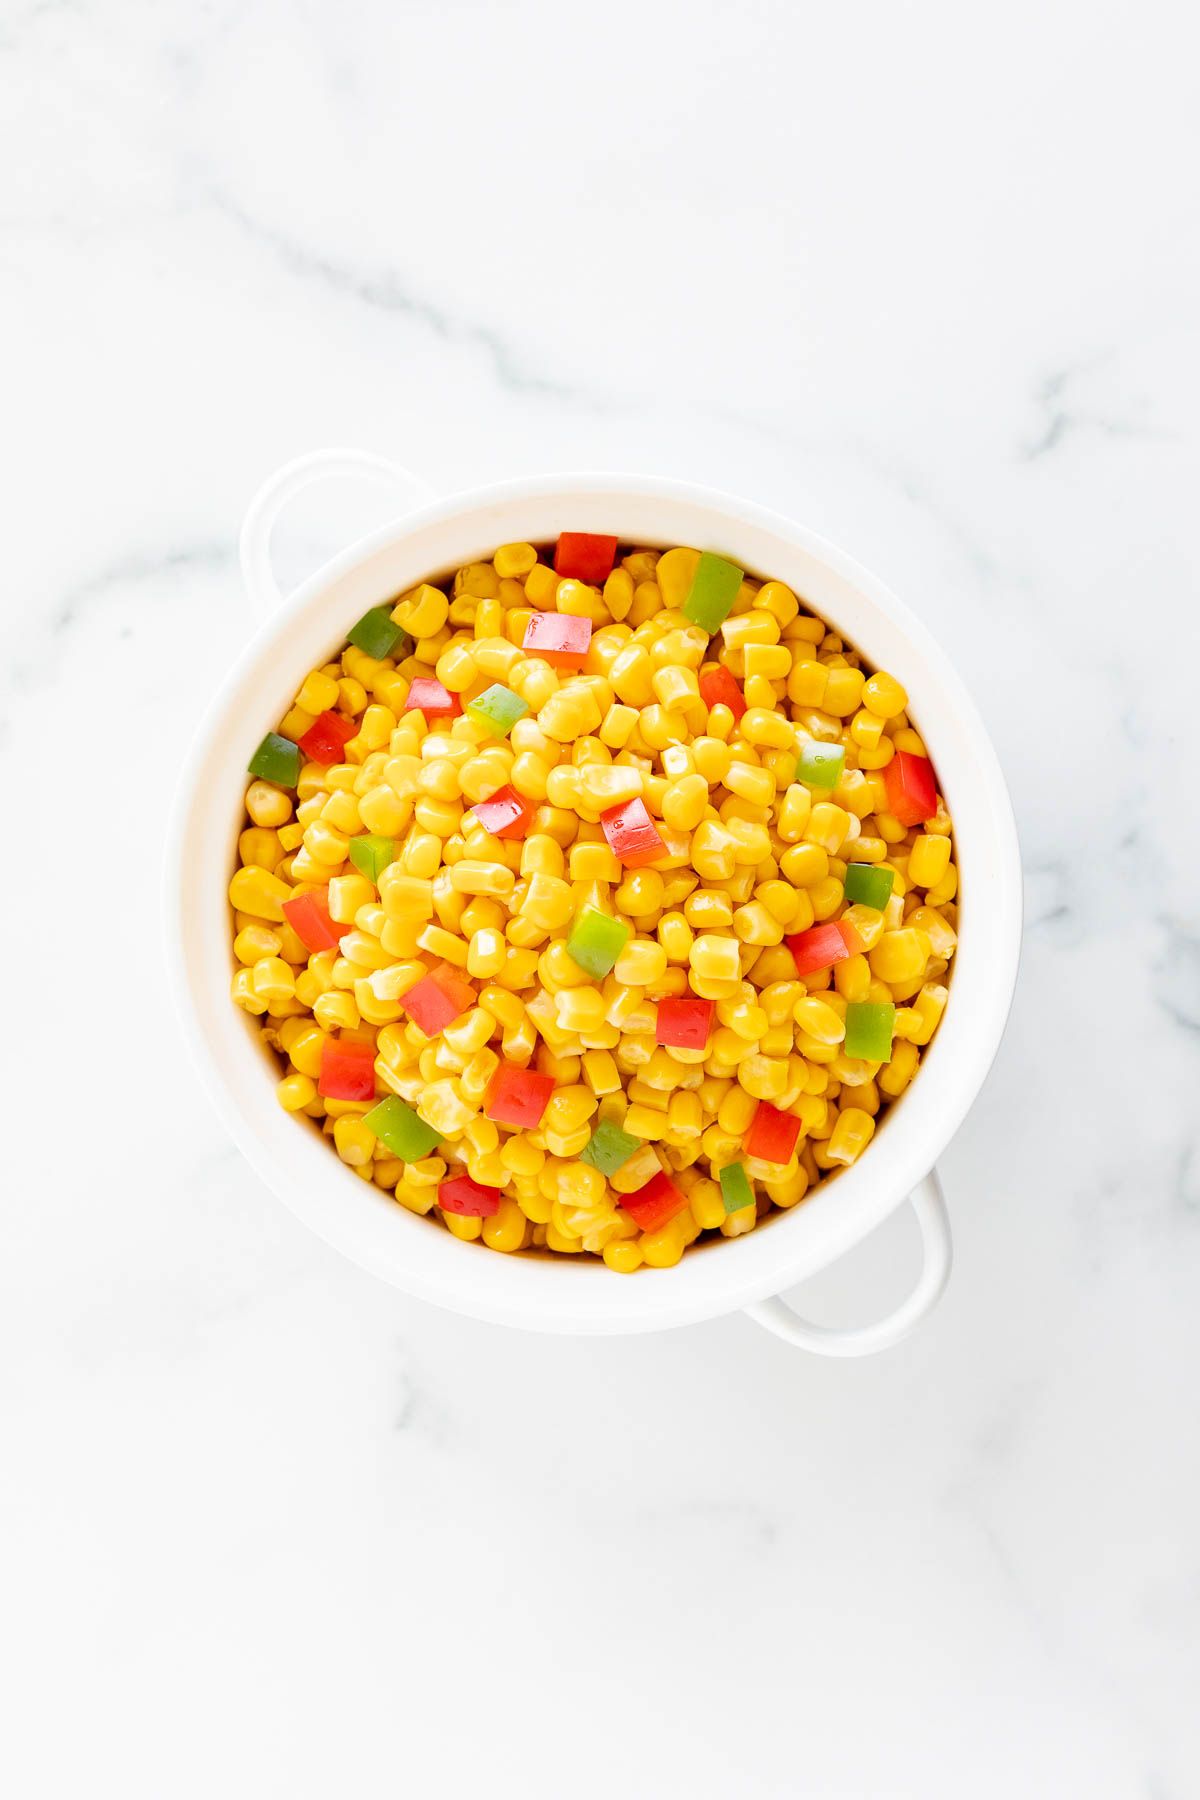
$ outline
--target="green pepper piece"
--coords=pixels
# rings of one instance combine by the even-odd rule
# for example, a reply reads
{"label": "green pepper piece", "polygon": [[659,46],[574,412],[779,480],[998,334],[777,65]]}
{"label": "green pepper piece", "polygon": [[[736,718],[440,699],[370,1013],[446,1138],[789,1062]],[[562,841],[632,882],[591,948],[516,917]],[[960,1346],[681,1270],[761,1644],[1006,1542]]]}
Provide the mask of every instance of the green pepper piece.
{"label": "green pepper piece", "polygon": [[864,904],[876,910],[882,911],[890,898],[894,884],[895,873],[892,869],[864,863],[849,863],[843,883],[847,902]]}
{"label": "green pepper piece", "polygon": [[[405,639],[410,650],[412,641],[392,619],[390,605],[383,604],[370,610],[360,618],[347,634],[348,641],[374,659],[382,659],[392,654],[401,639]],[[409,652],[405,649],[400,652],[401,658]]]}
{"label": "green pepper piece", "polygon": [[797,774],[799,779],[811,787],[828,790],[835,788],[842,776],[845,759],[845,750],[843,746],[809,739],[800,747]]}
{"label": "green pepper piece", "polygon": [[351,861],[360,872],[377,885],[380,873],[396,858],[396,842],[394,838],[373,834],[365,834],[349,839],[349,856]]}
{"label": "green pepper piece", "polygon": [[507,736],[516,722],[528,714],[530,709],[526,701],[502,684],[494,684],[482,694],[467,703],[467,711],[478,723],[484,725],[495,737]]}
{"label": "green pepper piece", "polygon": [[896,1009],[893,1003],[849,1003],[846,1012],[843,1053],[851,1058],[886,1064],[891,1061]]}
{"label": "green pepper piece", "polygon": [[700,557],[683,609],[684,616],[711,635],[717,631],[732,609],[743,579],[743,571],[715,554],[705,551]]}
{"label": "green pepper piece", "polygon": [[588,1144],[580,1153],[580,1159],[594,1167],[607,1178],[617,1172],[642,1145],[642,1140],[630,1135],[608,1120],[603,1120],[596,1128]]}
{"label": "green pepper piece", "polygon": [[754,1192],[744,1167],[741,1163],[734,1163],[726,1166],[719,1171],[719,1178],[726,1214],[732,1213],[754,1203]]}
{"label": "green pepper piece", "polygon": [[296,743],[272,731],[263,739],[248,764],[248,772],[256,777],[286,788],[293,788],[297,785],[301,764],[301,753]]}
{"label": "green pepper piece", "polygon": [[600,977],[610,972],[631,935],[631,926],[593,907],[585,907],[573,924],[566,946],[568,953],[578,966],[594,977]]}
{"label": "green pepper piece", "polygon": [[420,1160],[442,1141],[441,1135],[418,1116],[416,1112],[397,1096],[389,1095],[364,1116],[363,1123],[394,1156],[406,1162]]}

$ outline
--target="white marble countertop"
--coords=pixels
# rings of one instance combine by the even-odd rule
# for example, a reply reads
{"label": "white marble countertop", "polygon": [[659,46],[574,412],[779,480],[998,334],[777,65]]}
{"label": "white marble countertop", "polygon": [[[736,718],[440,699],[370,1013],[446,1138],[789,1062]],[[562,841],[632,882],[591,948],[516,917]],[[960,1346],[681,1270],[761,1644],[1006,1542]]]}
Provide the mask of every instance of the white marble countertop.
{"label": "white marble countertop", "polygon": [[[1198,1526],[1200,868],[1196,838],[1198,293],[1195,56],[1179,5],[1022,1],[993,16],[950,4],[514,3],[10,0],[0,19],[0,301],[5,367],[4,1026],[9,1110],[0,1269],[0,1660],[7,1666],[0,1785],[15,1797],[433,1795],[592,1797],[1182,1800],[1200,1790]],[[758,497],[831,536],[890,581],[938,632],[980,699],[1012,784],[1028,872],[1028,942],[1013,1021],[990,1082],[944,1161],[958,1263],[940,1310],[902,1349],[858,1365],[809,1360],[737,1317],[658,1338],[564,1342],[489,1329],[407,1301],[310,1239],[233,1152],[183,1057],[158,950],[160,831],[186,738],[248,628],[234,552],[241,509],[274,465],[327,441],[366,445],[409,462],[442,488],[555,467],[656,469]],[[912,1280],[916,1233],[903,1214],[804,1294],[822,1318],[871,1318]],[[377,520],[378,496],[330,490],[293,522],[282,551],[291,577]]]}

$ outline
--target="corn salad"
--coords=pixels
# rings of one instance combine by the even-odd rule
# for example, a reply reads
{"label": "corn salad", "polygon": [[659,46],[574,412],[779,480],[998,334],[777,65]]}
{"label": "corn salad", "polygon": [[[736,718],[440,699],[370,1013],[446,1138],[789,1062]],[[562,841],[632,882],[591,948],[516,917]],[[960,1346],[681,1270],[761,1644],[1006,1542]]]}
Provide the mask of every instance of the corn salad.
{"label": "corn salad", "polygon": [[554,546],[508,543],[442,582],[424,582],[357,621],[340,653],[306,676],[291,707],[254,755],[229,897],[234,913],[234,1001],[257,1019],[280,1064],[279,1104],[312,1120],[347,1167],[406,1207],[492,1249],[597,1256],[616,1272],[673,1266],[698,1237],[742,1235],[863,1154],[884,1111],[909,1085],[942,1017],[956,940],[957,880],[950,821],[900,683],[863,660],[781,581],[750,578],[725,558],[691,548],[620,550],[617,539],[565,532]]}

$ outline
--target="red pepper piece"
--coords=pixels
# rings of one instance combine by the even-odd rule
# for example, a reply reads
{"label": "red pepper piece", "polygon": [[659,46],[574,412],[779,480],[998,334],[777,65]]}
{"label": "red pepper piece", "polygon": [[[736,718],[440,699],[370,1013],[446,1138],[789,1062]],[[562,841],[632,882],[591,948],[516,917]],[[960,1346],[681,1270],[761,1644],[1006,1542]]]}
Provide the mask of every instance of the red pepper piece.
{"label": "red pepper piece", "polygon": [[932,765],[928,758],[910,752],[897,752],[883,770],[890,812],[905,826],[912,826],[934,817],[937,811],[936,782]]}
{"label": "red pepper piece", "polygon": [[586,658],[592,634],[592,625],[590,619],[565,614],[534,612],[526,626],[522,648],[554,667],[581,668]]}
{"label": "red pepper piece", "polygon": [[562,532],[557,542],[554,565],[556,573],[561,577],[576,579],[593,584],[602,584],[612,571],[618,541],[617,537],[583,533]]}
{"label": "red pepper piece", "polygon": [[642,1231],[655,1231],[684,1209],[688,1203],[686,1194],[680,1191],[665,1173],[661,1171],[634,1193],[619,1197],[620,1207],[629,1213]]}
{"label": "red pepper piece", "polygon": [[555,1085],[553,1077],[503,1062],[491,1081],[485,1099],[484,1112],[489,1119],[524,1129],[535,1129],[539,1126]]}
{"label": "red pepper piece", "polygon": [[790,935],[785,940],[795,959],[797,970],[801,976],[828,967],[861,951],[861,941],[853,926],[845,921],[832,921],[814,926],[802,933]]}
{"label": "red pepper piece", "polygon": [[475,990],[451,963],[442,962],[400,997],[399,1004],[427,1037],[434,1036],[475,1005],[477,997]]}
{"label": "red pepper piece", "polygon": [[358,733],[358,723],[328,709],[319,715],[298,742],[300,749],[309,760],[324,765],[339,761],[346,743]]}
{"label": "red pepper piece", "polygon": [[347,927],[332,922],[325,893],[310,892],[283,903],[282,910],[288,923],[308,950],[315,952],[336,948]]}
{"label": "red pepper piece", "polygon": [[498,1211],[502,1190],[481,1185],[468,1176],[462,1175],[440,1183],[438,1191],[438,1204],[442,1211],[462,1216],[487,1217],[494,1215]]}
{"label": "red pepper piece", "polygon": [[482,826],[492,835],[501,839],[521,839],[526,838],[535,809],[532,802],[516,792],[511,785],[506,785],[481,802],[475,804],[470,810]]}
{"label": "red pepper piece", "polygon": [[322,1097],[348,1101],[363,1101],[373,1099],[375,1092],[375,1046],[357,1040],[327,1038],[322,1046],[318,1090]]}
{"label": "red pepper piece", "polygon": [[744,1145],[747,1155],[769,1163],[784,1165],[791,1161],[803,1122],[799,1118],[778,1109],[766,1101],[760,1101],[744,1141]]}
{"label": "red pepper piece", "polygon": [[405,700],[403,710],[421,710],[427,718],[456,717],[462,713],[462,707],[459,695],[450,691],[438,680],[431,678],[415,678],[412,682]]}
{"label": "red pepper piece", "polygon": [[667,855],[667,847],[640,797],[601,813],[600,821],[608,844],[625,867],[637,868]]}
{"label": "red pepper piece", "polygon": [[719,704],[727,706],[735,718],[741,718],[747,710],[747,705],[741,688],[729,669],[723,665],[701,672],[698,682],[701,698],[710,709]]}
{"label": "red pepper piece", "polygon": [[661,1045],[702,1051],[707,1046],[711,1032],[715,1005],[712,1000],[687,998],[665,998],[658,1002],[656,1021],[656,1042]]}

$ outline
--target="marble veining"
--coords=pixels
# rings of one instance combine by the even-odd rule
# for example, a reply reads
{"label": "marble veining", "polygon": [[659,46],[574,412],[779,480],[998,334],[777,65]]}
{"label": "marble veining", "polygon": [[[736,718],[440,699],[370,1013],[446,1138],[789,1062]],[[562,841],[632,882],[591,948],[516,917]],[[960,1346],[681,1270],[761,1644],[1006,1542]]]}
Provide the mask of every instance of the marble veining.
{"label": "marble veining", "polygon": [[460,319],[411,291],[391,268],[357,270],[324,256],[249,217],[236,202],[223,195],[213,195],[213,207],[277,259],[290,274],[303,281],[316,281],[336,293],[427,330],[446,344],[478,345],[487,355],[492,375],[501,387],[517,393],[547,395],[578,403],[586,396],[526,365],[511,345],[489,326]]}
{"label": "marble veining", "polygon": [[[26,1800],[468,1792],[484,1781],[495,1800],[961,1800],[1189,1800],[1200,1788],[1200,1459],[1192,1381],[1200,1350],[1200,860],[1194,823],[1200,567],[1193,521],[1200,435],[1197,26],[1173,0],[1013,5],[997,20],[936,0],[904,8],[613,0],[600,15],[542,0],[446,4],[16,0],[0,12],[0,319],[4,327],[5,662],[0,673],[6,1133],[0,1296],[0,1655],[6,1679],[0,1789]],[[498,1331],[403,1298],[329,1252],[269,1195],[230,1144],[186,1062],[158,944],[163,826],[190,733],[249,629],[236,558],[241,513],[274,466],[328,442],[390,453],[444,490],[549,468],[654,469],[756,497],[838,542],[894,586],[944,644],[984,711],[1011,785],[1025,855],[1026,941],[1011,1025],[985,1090],[941,1166],[956,1237],[955,1275],[937,1313],[900,1349],[857,1366],[805,1359],[739,1316],[651,1338],[580,1340]],[[903,1212],[792,1298],[820,1321],[866,1320],[894,1305],[915,1275],[916,1230]],[[381,519],[379,492],[313,491],[278,532],[286,580]]]}

